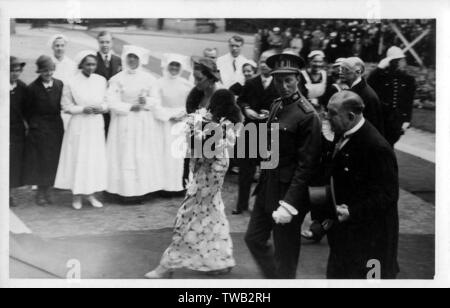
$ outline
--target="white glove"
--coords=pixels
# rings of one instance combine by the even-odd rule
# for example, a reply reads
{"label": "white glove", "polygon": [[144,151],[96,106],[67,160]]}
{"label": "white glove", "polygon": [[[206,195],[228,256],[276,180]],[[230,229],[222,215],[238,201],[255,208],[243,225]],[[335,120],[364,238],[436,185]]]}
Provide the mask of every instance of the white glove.
{"label": "white glove", "polygon": [[282,206],[281,206],[276,210],[278,211],[273,212],[273,218],[276,224],[283,224],[281,225],[287,224],[291,222],[293,218],[293,215],[286,209]]}
{"label": "white glove", "polygon": [[402,128],[403,132],[405,132],[410,128],[411,124],[409,122],[405,122],[404,124],[403,122]]}

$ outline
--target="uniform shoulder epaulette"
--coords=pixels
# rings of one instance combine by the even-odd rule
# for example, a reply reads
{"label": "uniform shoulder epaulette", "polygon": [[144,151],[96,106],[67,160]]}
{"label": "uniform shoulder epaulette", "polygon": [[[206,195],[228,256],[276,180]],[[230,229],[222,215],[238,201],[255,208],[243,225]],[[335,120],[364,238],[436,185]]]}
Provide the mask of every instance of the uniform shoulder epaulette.
{"label": "uniform shoulder epaulette", "polygon": [[300,108],[307,114],[315,112],[315,110],[313,106],[304,98],[302,97],[297,103]]}

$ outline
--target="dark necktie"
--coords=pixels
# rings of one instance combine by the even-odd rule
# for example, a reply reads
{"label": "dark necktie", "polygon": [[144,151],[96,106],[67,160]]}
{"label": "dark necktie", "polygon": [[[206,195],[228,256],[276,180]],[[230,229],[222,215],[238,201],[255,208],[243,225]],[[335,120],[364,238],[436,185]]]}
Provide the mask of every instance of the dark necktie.
{"label": "dark necktie", "polygon": [[236,64],[236,59],[233,59],[233,64],[232,62],[233,65],[233,69],[235,73],[237,69]]}
{"label": "dark necktie", "polygon": [[108,68],[110,67],[110,63],[108,55],[107,57],[106,55],[105,59],[104,63],[105,61],[105,67]]}

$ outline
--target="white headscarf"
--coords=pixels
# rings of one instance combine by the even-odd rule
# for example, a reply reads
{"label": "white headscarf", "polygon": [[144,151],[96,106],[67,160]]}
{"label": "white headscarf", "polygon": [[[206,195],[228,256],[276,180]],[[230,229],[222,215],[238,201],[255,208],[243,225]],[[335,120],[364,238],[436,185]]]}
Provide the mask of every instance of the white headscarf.
{"label": "white headscarf", "polygon": [[139,59],[139,67],[135,70],[138,70],[142,68],[142,66],[147,65],[149,60],[150,52],[150,51],[144,48],[136,46],[130,45],[125,45],[124,47],[123,45],[122,57],[122,61],[124,65],[128,71],[133,71],[127,65],[127,57],[132,54],[137,56]]}
{"label": "white headscarf", "polygon": [[53,48],[53,46],[54,42],[58,39],[62,39],[64,40],[66,44],[70,41],[68,39],[65,35],[61,34],[55,34],[57,35],[54,35],[49,39],[48,44],[47,42],[49,48]]}
{"label": "white headscarf", "polygon": [[[190,66],[190,57],[179,54],[170,53],[162,54],[161,65],[163,73],[163,77],[174,79],[175,78],[180,77],[181,74],[183,70],[188,70]],[[176,76],[171,75],[169,72],[169,64],[174,62],[179,63],[180,65],[180,73]]]}
{"label": "white headscarf", "polygon": [[74,60],[78,68],[84,59],[88,56],[92,56],[96,58],[97,56],[97,52],[95,51],[89,50],[85,50],[80,52],[76,55],[75,60]]}

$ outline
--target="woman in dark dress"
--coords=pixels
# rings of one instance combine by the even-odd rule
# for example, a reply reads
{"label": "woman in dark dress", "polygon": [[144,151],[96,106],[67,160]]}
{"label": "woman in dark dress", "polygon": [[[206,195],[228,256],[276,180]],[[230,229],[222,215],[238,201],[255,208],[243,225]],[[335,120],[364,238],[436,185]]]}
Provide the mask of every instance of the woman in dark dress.
{"label": "woman in dark dress", "polygon": [[63,86],[63,82],[52,77],[55,70],[55,65],[50,57],[46,56],[40,56],[36,63],[38,68],[37,72],[40,76],[32,83],[28,87],[28,96],[26,102],[25,113],[25,117],[29,126],[29,132],[26,138],[25,146],[24,171],[23,179],[25,185],[34,185],[38,186],[38,191],[36,197],[36,204],[40,206],[45,206],[52,203],[50,193],[50,189],[54,184],[57,170],[64,131],[63,122],[61,116],[61,101]]}
{"label": "woman in dark dress", "polygon": [[[26,97],[26,85],[19,79],[25,65],[26,64],[15,57],[10,57],[10,173],[9,177],[10,183],[10,190],[14,188],[22,186],[22,176],[24,147],[26,131],[26,123],[24,117],[24,109]],[[10,206],[13,207],[16,205],[10,193]]]}

